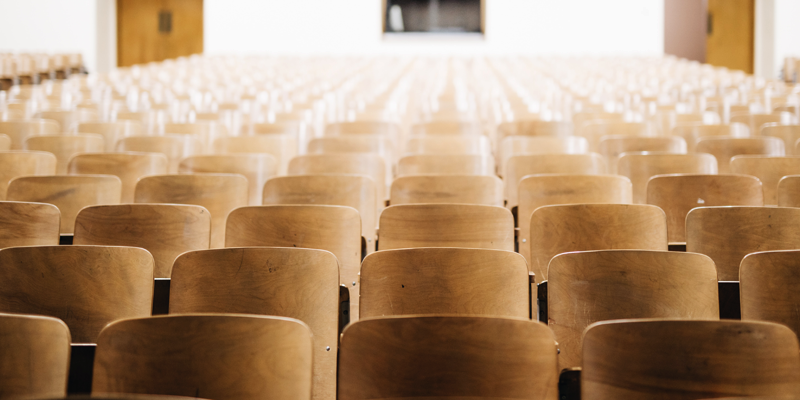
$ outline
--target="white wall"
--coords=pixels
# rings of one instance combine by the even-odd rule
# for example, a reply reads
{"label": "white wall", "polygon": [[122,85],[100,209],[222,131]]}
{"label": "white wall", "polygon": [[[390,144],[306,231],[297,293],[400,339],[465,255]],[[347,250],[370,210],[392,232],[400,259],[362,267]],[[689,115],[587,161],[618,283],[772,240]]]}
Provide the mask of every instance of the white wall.
{"label": "white wall", "polygon": [[774,63],[773,67],[774,73],[773,77],[777,78],[779,70],[783,68],[784,58],[788,56],[800,57],[800,23],[797,22],[800,17],[800,1],[796,0],[775,0],[774,35]]}
{"label": "white wall", "polygon": [[626,54],[662,55],[664,46],[664,0],[486,0],[486,38],[460,39],[445,35],[433,40],[424,39],[416,35],[383,39],[381,31],[381,1],[375,0],[204,0],[205,52],[212,54],[350,53],[365,54],[388,53],[519,53],[542,54]]}

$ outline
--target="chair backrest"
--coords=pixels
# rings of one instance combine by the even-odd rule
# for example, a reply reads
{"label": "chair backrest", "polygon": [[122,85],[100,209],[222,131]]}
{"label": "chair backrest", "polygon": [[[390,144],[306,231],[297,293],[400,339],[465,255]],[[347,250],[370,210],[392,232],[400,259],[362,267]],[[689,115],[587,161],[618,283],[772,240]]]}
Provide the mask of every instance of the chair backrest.
{"label": "chair backrest", "polygon": [[800,207],[800,175],[789,175],[784,177],[779,181],[777,191],[777,203],[779,207]]}
{"label": "chair backrest", "polygon": [[51,204],[47,204],[30,202],[0,201],[0,248],[24,246],[59,245],[60,214],[58,208]]}
{"label": "chair backrest", "polygon": [[11,201],[23,201],[54,204],[61,214],[60,227],[60,234],[70,234],[74,232],[75,218],[81,209],[88,206],[119,204],[121,195],[121,182],[118,177],[111,175],[78,175],[74,176],[26,176],[16,178],[9,183],[7,198]]}
{"label": "chair backrest", "polygon": [[531,240],[530,227],[531,214],[539,207],[552,205],[575,204],[632,204],[632,185],[628,178],[616,175],[580,175],[558,174],[544,174],[540,175],[528,175],[519,182],[519,202],[517,216],[519,231],[519,251],[527,260],[531,260],[529,242]]}
{"label": "chair backrest", "polygon": [[299,132],[300,126],[300,121],[285,121],[287,122],[264,123],[244,124],[240,130],[240,136],[271,134],[295,134]]}
{"label": "chair backrest", "polygon": [[800,265],[799,261],[800,250],[783,250],[751,253],[744,257],[740,266],[741,315],[743,320],[756,320],[776,322],[790,327],[796,334],[800,332],[800,317],[794,310],[800,299],[799,293],[796,289],[800,281]]}
{"label": "chair backrest", "polygon": [[388,158],[392,156],[393,152],[393,146],[390,138],[386,136],[378,134],[364,134],[360,135],[352,134],[338,136],[324,137],[311,139],[308,144],[308,153],[314,154],[323,153],[373,153],[381,155]]}
{"label": "chair backrest", "polygon": [[396,124],[391,122],[377,121],[353,121],[349,122],[340,122],[328,124],[325,128],[325,136],[333,136],[353,134],[377,134],[391,136],[397,136],[400,132],[400,127]]}
{"label": "chair backrest", "polygon": [[604,399],[697,399],[743,395],[777,395],[797,393],[800,388],[797,377],[800,373],[800,358],[796,335],[787,327],[772,323],[733,321],[661,320],[619,320],[596,323],[586,330],[583,340],[583,361],[581,379],[581,398],[587,400]]}
{"label": "chair backrest", "polygon": [[696,151],[699,152],[712,154],[717,160],[719,173],[731,173],[730,162],[733,157],[739,155],[754,155],[777,156],[784,156],[785,153],[783,141],[779,138],[771,137],[753,137],[747,138],[725,137],[706,137],[699,140],[696,147]]}
{"label": "chair backrest", "polygon": [[507,122],[499,124],[497,128],[497,136],[498,142],[502,142],[503,138],[507,136],[519,135],[524,136],[556,136],[561,137],[573,135],[574,131],[573,123],[562,121],[525,120],[521,121]]}
{"label": "chair backrest", "polygon": [[781,123],[781,117],[780,113],[772,114],[762,114],[742,113],[740,114],[733,114],[730,118],[730,122],[735,123],[742,123],[749,126],[750,130],[754,135],[760,132],[761,128],[764,124],[777,123]]}
{"label": "chair backrest", "polygon": [[530,310],[528,268],[523,256],[510,251],[460,248],[417,248],[380,251],[369,255],[363,261],[361,271],[360,314],[362,318],[398,315],[433,314],[498,316],[528,318]]}
{"label": "chair backrest", "polygon": [[473,204],[497,206],[503,206],[503,181],[495,176],[463,175],[415,175],[399,177],[392,182],[390,193],[390,205],[429,203],[452,203]]}
{"label": "chair backrest", "polygon": [[796,229],[800,221],[800,209],[791,208],[757,207],[700,207],[689,211],[686,220],[686,251],[706,254],[714,260],[718,271],[719,281],[739,281],[739,266],[745,256],[754,252],[775,250],[800,249],[800,230]]}
{"label": "chair backrest", "polygon": [[239,207],[247,206],[248,200],[248,184],[246,178],[237,174],[199,174],[187,175],[163,175],[144,177],[137,183],[134,199],[135,203],[161,203],[186,204],[202,206],[211,214],[211,248],[224,248],[225,221],[231,211]]}
{"label": "chair backrest", "polygon": [[360,153],[361,154],[315,154],[296,157],[289,163],[288,175],[341,174],[355,174],[366,175],[373,179],[376,185],[377,193],[378,210],[381,210],[387,197],[386,168],[386,161],[380,155]]}
{"label": "chair backrest", "polygon": [[503,207],[462,204],[410,204],[404,205],[392,206],[384,210],[380,216],[379,250],[387,250],[405,248],[434,247],[457,247],[491,249],[514,251],[514,225],[512,213]]}
{"label": "chair backrest", "polygon": [[779,183],[785,176],[800,174],[800,156],[779,157],[763,156],[744,155],[733,157],[730,162],[731,172],[733,173],[753,176],[759,179],[762,184],[764,200],[764,205],[778,205],[778,200],[777,195]]}
{"label": "chair backrest", "polygon": [[56,171],[56,157],[51,153],[39,151],[13,151],[0,152],[0,200],[5,200],[6,198],[8,184],[15,178],[22,176],[31,176],[54,175]]}
{"label": "chair backrest", "polygon": [[633,187],[633,204],[646,204],[647,184],[650,178],[657,175],[672,174],[717,174],[717,163],[714,156],[705,153],[679,154],[640,152],[636,153],[624,153],[618,158],[617,173],[627,177],[631,180]]}
{"label": "chair backrest", "polygon": [[596,153],[587,154],[552,154],[521,156],[511,157],[506,164],[504,180],[506,192],[507,207],[510,209],[518,205],[518,186],[521,179],[528,175],[541,174],[585,174],[592,175],[605,174],[607,170],[606,163],[602,156]]}
{"label": "chair backrest", "polygon": [[249,205],[261,205],[263,187],[267,180],[277,175],[278,167],[275,157],[268,154],[237,154],[233,155],[204,155],[188,157],[182,160],[178,168],[179,173],[187,174],[208,173],[222,173],[239,174],[244,176],[248,179]]}
{"label": "chair backrest", "polygon": [[376,190],[375,183],[370,177],[363,175],[300,175],[272,178],[263,186],[263,205],[293,204],[298,205],[334,205],[351,207],[358,210],[361,220],[362,235],[366,240],[368,252],[374,251],[377,237],[376,231],[378,214],[376,208]]}
{"label": "chair backrest", "polygon": [[745,137],[750,136],[749,128],[745,125],[740,123],[726,124],[717,124],[709,125],[699,122],[695,123],[682,123],[672,128],[672,135],[683,137],[687,144],[687,151],[690,153],[695,151],[697,143],[702,137],[718,137],[722,136],[726,137],[730,136],[735,137]]}
{"label": "chair backrest", "polygon": [[676,174],[652,176],[647,184],[647,204],[658,206],[665,212],[667,218],[669,242],[686,242],[686,217],[690,210],[697,207],[712,206],[763,206],[762,183],[755,177],[743,175],[711,175]]}
{"label": "chair backrest", "polygon": [[635,122],[627,122],[608,120],[590,120],[581,125],[576,134],[580,136],[584,137],[588,140],[590,151],[598,151],[600,142],[602,138],[610,135],[621,136],[631,136],[636,137],[655,136],[655,127],[647,123]]}
{"label": "chair backrest", "polygon": [[113,323],[101,332],[97,345],[92,383],[92,393],[124,393],[167,394],[223,400],[267,399],[272,400],[309,400],[311,396],[312,372],[312,339],[310,329],[302,322],[290,318],[249,315],[197,315],[189,314],[124,320]]}
{"label": "chair backrest", "polygon": [[104,151],[104,140],[102,136],[98,134],[74,134],[72,135],[57,135],[35,136],[28,137],[25,142],[25,148],[28,150],[39,151],[52,153],[56,158],[56,174],[61,175],[66,175],[70,159],[75,155],[81,153],[98,153]]}
{"label": "chair backrest", "polygon": [[167,173],[168,160],[163,154],[151,153],[126,152],[122,153],[110,153],[78,154],[71,159],[68,169],[70,174],[108,174],[118,176],[122,183],[121,203],[132,203],[134,199],[134,193],[138,180],[146,176],[163,174]]}
{"label": "chair backrest", "polygon": [[577,136],[552,137],[548,136],[528,136],[517,135],[504,137],[501,142],[498,150],[499,156],[499,167],[498,171],[500,176],[504,176],[504,170],[508,159],[514,156],[525,155],[552,154],[584,154],[589,152],[589,147],[588,142],[585,138]]}
{"label": "chair backrest", "polygon": [[762,136],[777,137],[783,140],[785,147],[785,152],[788,156],[796,154],[800,156],[800,153],[796,152],[796,144],[800,137],[800,125],[781,125],[777,123],[770,123],[762,126],[760,130],[760,135]]}
{"label": "chair backrest", "polygon": [[0,399],[43,398],[65,397],[67,393],[67,384],[70,360],[70,333],[65,323],[57,318],[30,315],[0,314],[0,376]]}
{"label": "chair backrest", "polygon": [[203,144],[199,139],[189,135],[171,134],[162,136],[132,136],[123,138],[118,141],[116,148],[117,151],[149,152],[162,154],[166,156],[168,160],[168,166],[167,171],[171,174],[178,173],[178,168],[181,160],[187,157],[203,153]]}
{"label": "chair backrest", "polygon": [[404,151],[405,155],[434,154],[491,155],[491,146],[487,136],[477,135],[466,136],[464,135],[424,135],[422,136],[412,136],[405,142]]}
{"label": "chair backrest", "polygon": [[547,325],[531,320],[468,316],[406,316],[368,319],[351,324],[344,330],[340,347],[340,365],[338,387],[338,400],[361,400],[381,398],[412,398],[441,399],[445,398],[526,399],[558,400],[556,354],[553,336]]}
{"label": "chair backrest", "polygon": [[686,140],[678,136],[643,137],[637,136],[613,135],[602,137],[598,145],[598,152],[604,156],[611,173],[616,173],[617,169],[617,160],[620,155],[627,152],[651,152],[681,154],[687,154]]}
{"label": "chair backrest", "polygon": [[97,120],[97,111],[76,109],[75,110],[50,110],[38,112],[34,117],[57,121],[58,122],[63,133],[74,133],[79,122]]}
{"label": "chair backrest", "polygon": [[529,265],[537,283],[548,279],[548,266],[552,258],[561,253],[578,251],[623,249],[628,250],[668,250],[666,217],[663,211],[657,207],[648,205],[608,204],[576,204],[572,205],[556,205],[540,207],[532,213],[530,221],[530,231],[531,239],[529,244],[520,243],[520,246],[530,246]]}
{"label": "chair backrest", "polygon": [[170,278],[173,263],[177,256],[187,251],[209,249],[211,218],[208,211],[202,207],[193,205],[163,204],[123,204],[115,205],[86,207],[78,213],[75,222],[74,244],[79,245],[130,246],[144,248],[152,254],[155,263],[153,275],[157,278]]}
{"label": "chair backrest", "polygon": [[125,137],[132,136],[138,136],[144,134],[144,128],[141,122],[133,120],[121,120],[114,122],[95,122],[79,123],[77,127],[78,133],[94,133],[102,135],[105,140],[105,151],[112,152],[116,149],[116,145],[119,140]]}
{"label": "chair backrest", "polygon": [[310,205],[270,205],[243,207],[239,208],[230,213],[226,226],[226,247],[249,247],[258,246],[281,247],[294,247],[327,250],[334,254],[339,262],[339,274],[341,283],[351,290],[351,321],[357,320],[358,288],[357,284],[361,258],[361,219],[356,209],[344,206]]}
{"label": "chair backrest", "polygon": [[62,133],[60,125],[57,121],[46,119],[33,119],[29,120],[18,120],[0,121],[0,132],[10,137],[12,150],[20,150],[24,148],[25,141],[28,137],[36,135],[56,135]]}
{"label": "chair backrest", "polygon": [[604,250],[558,254],[549,263],[547,300],[549,324],[559,344],[559,369],[581,366],[581,342],[583,331],[594,322],[617,319],[638,318],[719,319],[718,285],[715,265],[709,257],[699,254],[676,252],[640,250]]}
{"label": "chair backrest", "polygon": [[224,138],[228,137],[227,127],[219,122],[202,121],[193,123],[165,123],[161,126],[162,130],[160,133],[165,135],[176,134],[190,135],[200,140],[204,144],[204,149],[211,150],[213,145],[218,138]]}
{"label": "chair backrest", "polygon": [[411,125],[411,134],[418,135],[453,135],[457,134],[462,135],[482,135],[483,129],[479,123],[471,122],[441,121],[433,121]]}
{"label": "chair backrest", "polygon": [[611,113],[607,112],[586,110],[573,114],[572,120],[578,134],[580,132],[585,124],[596,122],[624,122],[624,115],[621,113]]}
{"label": "chair backrest", "polygon": [[493,157],[484,155],[416,155],[403,157],[399,159],[397,166],[397,176],[429,174],[483,175],[495,175],[495,162]]}
{"label": "chair backrest", "polygon": [[279,168],[279,174],[286,174],[289,163],[292,158],[296,156],[298,148],[297,138],[293,135],[285,134],[264,134],[264,135],[229,137],[218,138],[214,143],[214,153],[221,154],[258,153],[264,153],[272,155],[277,161]]}
{"label": "chair backrest", "polygon": [[11,140],[9,136],[5,134],[0,134],[0,151],[9,151],[11,148]]}
{"label": "chair backrest", "polygon": [[62,319],[69,327],[73,343],[93,343],[102,328],[110,322],[124,318],[151,316],[153,289],[153,258],[145,249],[131,247],[89,246],[57,246],[16,247],[0,250],[0,280],[4,283],[0,289],[0,312],[8,312],[46,315]]}
{"label": "chair backrest", "polygon": [[335,400],[336,391],[336,367],[338,348],[339,282],[338,261],[332,253],[323,250],[290,248],[230,248],[187,252],[177,258],[174,264],[170,288],[170,313],[236,313],[270,315],[295,318],[307,324],[313,334],[314,376],[313,399]]}

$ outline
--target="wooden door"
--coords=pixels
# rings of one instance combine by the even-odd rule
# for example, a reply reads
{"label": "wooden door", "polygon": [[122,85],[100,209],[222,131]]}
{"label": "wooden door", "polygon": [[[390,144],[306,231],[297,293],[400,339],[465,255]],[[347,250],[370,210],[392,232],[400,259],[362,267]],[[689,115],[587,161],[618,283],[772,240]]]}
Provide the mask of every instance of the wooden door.
{"label": "wooden door", "polygon": [[712,65],[726,67],[730,69],[739,70],[749,73],[753,73],[754,57],[754,6],[755,0],[708,0],[708,27],[706,55],[706,62]]}
{"label": "wooden door", "polygon": [[117,64],[121,67],[202,53],[203,49],[203,0],[117,0]]}

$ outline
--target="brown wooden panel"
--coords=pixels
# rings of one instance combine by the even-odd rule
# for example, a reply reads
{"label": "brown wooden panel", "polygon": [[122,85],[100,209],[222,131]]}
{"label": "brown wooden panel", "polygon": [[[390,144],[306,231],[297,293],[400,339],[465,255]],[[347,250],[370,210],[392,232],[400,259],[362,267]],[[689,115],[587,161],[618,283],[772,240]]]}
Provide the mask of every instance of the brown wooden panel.
{"label": "brown wooden panel", "polygon": [[[117,14],[118,66],[121,67],[202,53],[203,49],[203,0],[117,0]],[[167,21],[160,17],[160,13],[171,13],[171,18]],[[169,27],[168,31],[159,31],[165,29]]]}
{"label": "brown wooden panel", "polygon": [[706,62],[716,66],[721,66],[753,74],[754,46],[754,6],[755,0],[708,0],[708,29],[706,55]]}

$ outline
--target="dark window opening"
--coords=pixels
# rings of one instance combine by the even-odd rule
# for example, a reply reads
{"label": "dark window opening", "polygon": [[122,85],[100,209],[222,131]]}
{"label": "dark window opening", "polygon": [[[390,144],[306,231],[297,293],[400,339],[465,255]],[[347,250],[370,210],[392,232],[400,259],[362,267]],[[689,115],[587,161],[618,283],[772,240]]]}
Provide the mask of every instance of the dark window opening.
{"label": "dark window opening", "polygon": [[481,0],[386,0],[385,21],[385,32],[433,32],[456,33],[467,32],[482,33],[482,17]]}

